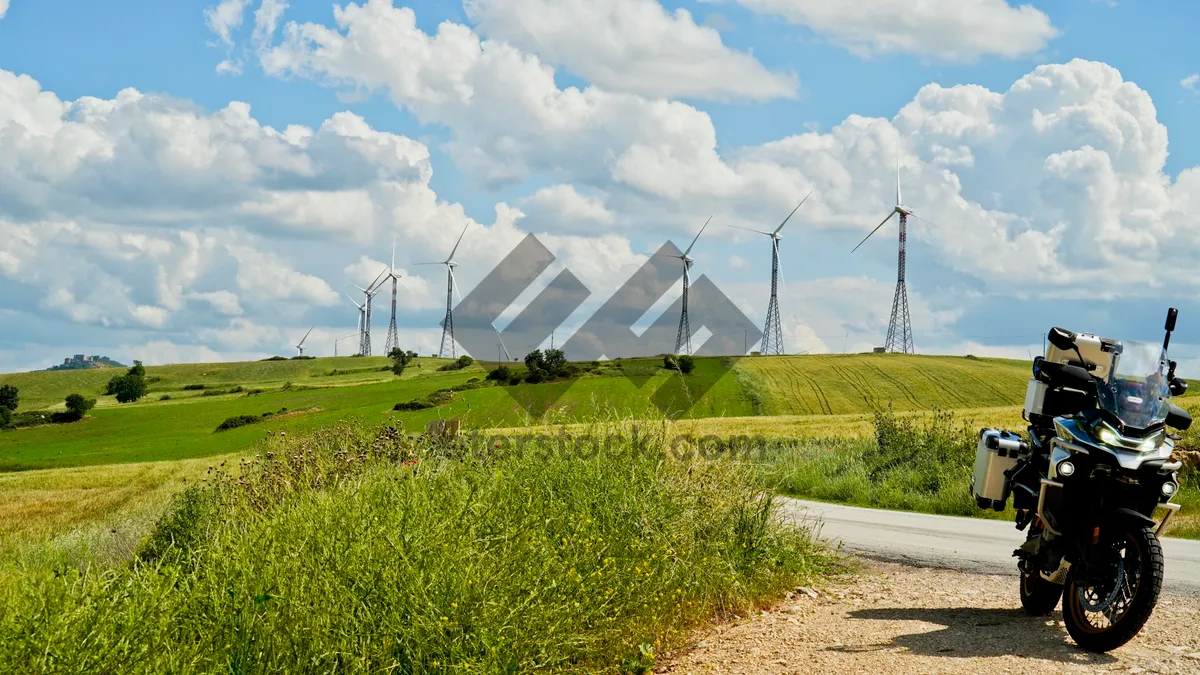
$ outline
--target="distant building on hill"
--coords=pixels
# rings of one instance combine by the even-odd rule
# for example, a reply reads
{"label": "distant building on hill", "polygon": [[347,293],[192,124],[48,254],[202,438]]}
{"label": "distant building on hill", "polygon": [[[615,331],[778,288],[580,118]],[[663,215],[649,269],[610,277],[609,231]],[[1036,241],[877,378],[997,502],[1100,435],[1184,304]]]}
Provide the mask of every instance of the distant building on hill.
{"label": "distant building on hill", "polygon": [[122,364],[105,356],[76,354],[64,359],[63,363],[47,369],[51,371],[66,370],[92,369],[97,368],[122,368],[127,367]]}

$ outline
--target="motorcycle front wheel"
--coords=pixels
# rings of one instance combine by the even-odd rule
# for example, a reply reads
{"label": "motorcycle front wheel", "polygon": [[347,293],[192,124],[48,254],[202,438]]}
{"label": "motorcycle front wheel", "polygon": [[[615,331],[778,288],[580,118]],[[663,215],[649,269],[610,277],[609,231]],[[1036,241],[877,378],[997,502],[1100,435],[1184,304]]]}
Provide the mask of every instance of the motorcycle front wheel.
{"label": "motorcycle front wheel", "polygon": [[1102,535],[1088,579],[1070,578],[1063,590],[1063,612],[1065,628],[1077,645],[1092,652],[1108,652],[1123,645],[1136,636],[1149,618],[1156,604],[1162,586],[1164,562],[1160,543],[1152,527],[1129,522],[1114,522]]}

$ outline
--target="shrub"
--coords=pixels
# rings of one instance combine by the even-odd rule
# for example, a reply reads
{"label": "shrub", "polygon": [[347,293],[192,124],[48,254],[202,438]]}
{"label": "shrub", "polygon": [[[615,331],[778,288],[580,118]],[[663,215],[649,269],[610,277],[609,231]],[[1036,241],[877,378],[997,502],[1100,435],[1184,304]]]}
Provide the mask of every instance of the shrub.
{"label": "shrub", "polygon": [[89,411],[95,406],[96,402],[94,399],[88,399],[77,393],[66,396],[65,403],[66,407],[69,412],[75,415],[77,419],[81,419]]}
{"label": "shrub", "polygon": [[284,361],[289,360],[288,357],[280,356],[273,356],[261,360],[266,361]]}
{"label": "shrub", "polygon": [[10,426],[12,422],[12,418],[13,414],[11,410],[6,407],[0,407],[0,428],[6,428]]}
{"label": "shrub", "polygon": [[524,379],[525,382],[531,384],[538,384],[544,381],[545,377],[543,371],[539,369],[530,370]]}
{"label": "shrub", "polygon": [[487,376],[488,380],[493,381],[506,382],[512,378],[512,371],[506,366],[500,366],[491,371]]}
{"label": "shrub", "polygon": [[439,371],[454,371],[463,369],[470,366],[474,363],[474,359],[467,355],[461,355],[458,359],[439,368]]}
{"label": "shrub", "polygon": [[19,389],[12,384],[0,385],[0,408],[5,408],[11,412],[17,410],[19,406]]}
{"label": "shrub", "polygon": [[663,367],[672,370],[679,370],[678,357],[674,354],[665,354],[663,361]]}
{"label": "shrub", "polygon": [[240,416],[229,417],[218,426],[215,431],[218,432],[238,428],[244,426],[261,422],[263,418],[253,415],[238,415]]}
{"label": "shrub", "polygon": [[164,394],[159,397],[158,401],[168,401],[172,399],[172,398],[169,394]]}
{"label": "shrub", "polygon": [[684,374],[689,374],[694,370],[695,362],[694,357],[690,355],[680,355],[678,358],[678,369]]}
{"label": "shrub", "polygon": [[229,393],[242,393],[246,390],[245,389],[242,385],[238,385],[229,390]]}
{"label": "shrub", "polygon": [[205,384],[188,384],[183,387],[183,391],[195,391],[207,389]]}

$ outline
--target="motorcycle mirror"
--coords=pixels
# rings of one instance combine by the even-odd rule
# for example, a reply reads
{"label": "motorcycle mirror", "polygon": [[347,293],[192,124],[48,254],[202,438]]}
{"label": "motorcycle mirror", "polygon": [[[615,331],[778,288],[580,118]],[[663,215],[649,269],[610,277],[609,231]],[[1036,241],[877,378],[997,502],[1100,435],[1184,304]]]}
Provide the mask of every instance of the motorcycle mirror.
{"label": "motorcycle mirror", "polygon": [[1170,381],[1169,388],[1171,395],[1176,397],[1183,396],[1186,392],[1188,388],[1187,382],[1178,378],[1172,378]]}
{"label": "motorcycle mirror", "polygon": [[1178,308],[1169,308],[1165,326],[1165,330],[1172,333],[1175,329],[1178,312]]}
{"label": "motorcycle mirror", "polygon": [[1185,409],[1171,404],[1168,411],[1165,423],[1169,427],[1177,429],[1181,431],[1185,431],[1191,426],[1192,420],[1190,413]]}
{"label": "motorcycle mirror", "polygon": [[1065,329],[1055,327],[1051,329],[1048,335],[1048,341],[1056,347],[1062,350],[1071,350],[1075,348],[1075,334]]}

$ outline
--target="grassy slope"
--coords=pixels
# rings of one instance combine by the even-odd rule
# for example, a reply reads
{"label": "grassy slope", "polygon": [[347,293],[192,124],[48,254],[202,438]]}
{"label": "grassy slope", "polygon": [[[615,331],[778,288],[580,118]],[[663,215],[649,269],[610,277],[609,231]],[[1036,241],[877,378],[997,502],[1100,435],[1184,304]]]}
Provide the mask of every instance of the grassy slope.
{"label": "grassy slope", "polygon": [[913,410],[977,408],[1021,405],[1030,373],[1029,364],[1023,361],[945,356],[864,355],[818,355],[744,359],[738,363],[760,381],[764,397],[764,413],[770,415],[801,415],[869,413],[874,407],[891,405],[895,410]]}
{"label": "grassy slope", "polygon": [[[912,357],[861,355],[741,359],[730,373],[721,359],[698,359],[695,372],[683,380],[660,367],[658,360],[627,360],[579,380],[467,391],[447,405],[416,412],[391,413],[391,406],[482,374],[482,368],[446,373],[436,371],[437,361],[424,358],[400,380],[379,370],[385,359],[349,358],[227,364],[199,364],[147,368],[147,376],[156,378],[151,395],[134,405],[118,405],[105,398],[88,420],[75,424],[24,429],[0,434],[0,470],[27,469],[191,458],[229,453],[245,448],[271,430],[307,429],[355,415],[371,423],[390,415],[402,419],[409,429],[420,429],[431,419],[456,418],[473,427],[515,426],[550,422],[590,421],[599,418],[655,418],[663,416],[652,398],[659,396],[672,417],[742,417],[765,414],[865,414],[877,406],[891,405],[900,411],[933,407],[976,408],[1019,404],[1026,366],[1020,362],[948,357]],[[22,409],[59,401],[64,392],[101,388],[112,371],[65,371],[2,376],[22,388]],[[295,416],[217,434],[211,432],[227,417],[286,409],[296,411],[319,407],[323,412]],[[201,396],[205,392],[181,390],[190,383],[218,387],[275,388],[260,395]],[[287,381],[304,389],[277,391]],[[364,371],[329,376],[335,369]],[[702,384],[712,385],[703,396],[696,396]],[[157,400],[166,391],[173,397],[169,402]],[[839,427],[850,419],[826,420]]]}
{"label": "grassy slope", "polygon": [[[390,363],[383,357],[339,357],[306,360],[266,361],[227,363],[189,364],[146,367],[147,379],[159,378],[149,385],[153,394],[180,392],[187,384],[198,384],[219,388],[242,385],[248,388],[270,388],[280,386],[289,381],[298,385],[323,386],[388,380],[392,376],[379,370]],[[32,410],[60,406],[67,395],[77,392],[93,398],[100,395],[109,379],[124,372],[120,369],[91,369],[71,371],[41,371],[0,375],[0,385],[11,384],[20,388],[21,410]],[[418,362],[425,369],[434,369],[440,360],[422,357]],[[330,376],[335,371],[357,370],[366,371]],[[100,405],[116,405],[112,399],[101,397]]]}

